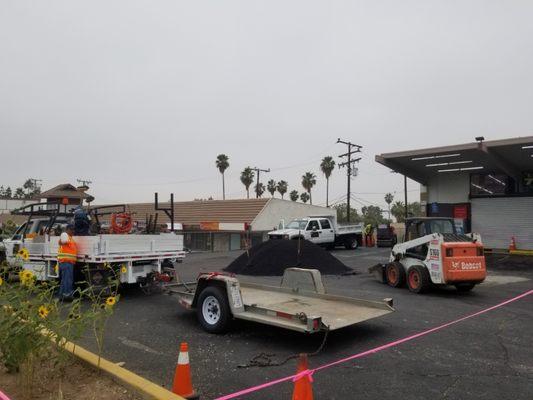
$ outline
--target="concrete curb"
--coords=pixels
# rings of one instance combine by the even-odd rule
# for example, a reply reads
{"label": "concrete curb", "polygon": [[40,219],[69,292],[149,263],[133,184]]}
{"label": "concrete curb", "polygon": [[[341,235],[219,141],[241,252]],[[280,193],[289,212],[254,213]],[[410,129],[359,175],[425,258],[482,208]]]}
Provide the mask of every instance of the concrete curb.
{"label": "concrete curb", "polygon": [[122,367],[103,358],[100,358],[95,354],[71,342],[65,341],[59,346],[93,367],[101,370],[110,376],[113,380],[122,385],[127,387],[147,400],[185,400],[183,397],[179,396],[160,386]]}
{"label": "concrete curb", "polygon": [[512,255],[520,255],[529,256],[533,256],[533,250],[511,250],[508,252]]}

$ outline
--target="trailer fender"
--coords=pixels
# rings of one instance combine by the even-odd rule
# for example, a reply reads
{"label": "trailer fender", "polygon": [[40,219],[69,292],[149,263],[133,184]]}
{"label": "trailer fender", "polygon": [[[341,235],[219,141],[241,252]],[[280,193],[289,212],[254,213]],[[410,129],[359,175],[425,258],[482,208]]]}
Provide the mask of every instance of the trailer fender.
{"label": "trailer fender", "polygon": [[196,309],[198,303],[198,298],[204,289],[210,286],[216,286],[223,290],[227,297],[232,314],[238,313],[244,311],[244,306],[241,295],[239,281],[235,278],[230,276],[219,274],[211,274],[204,276],[200,276],[191,306]]}

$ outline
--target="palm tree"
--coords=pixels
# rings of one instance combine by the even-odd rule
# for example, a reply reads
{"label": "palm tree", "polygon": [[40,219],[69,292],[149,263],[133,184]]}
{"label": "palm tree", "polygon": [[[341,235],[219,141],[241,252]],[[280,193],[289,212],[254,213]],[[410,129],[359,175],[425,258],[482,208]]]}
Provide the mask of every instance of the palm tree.
{"label": "palm tree", "polygon": [[309,195],[309,200],[311,205],[312,204],[312,200],[311,191],[312,187],[316,184],[316,176],[311,172],[306,172],[302,177],[302,185]]}
{"label": "palm tree", "polygon": [[216,162],[216,166],[222,175],[223,196],[223,200],[225,200],[225,185],[224,174],[225,170],[229,167],[229,157],[224,154],[219,154],[217,157]]}
{"label": "palm tree", "polygon": [[301,199],[303,203],[306,203],[309,199],[310,201],[310,195],[308,193],[304,192],[300,195],[300,199]]}
{"label": "palm tree", "polygon": [[296,202],[299,198],[299,194],[297,190],[292,190],[294,191],[291,191],[289,195],[291,200],[291,201]]}
{"label": "palm tree", "polygon": [[391,204],[394,199],[394,197],[391,193],[387,193],[384,198],[386,203],[387,203],[388,207],[388,211],[389,221],[391,218]]}
{"label": "palm tree", "polygon": [[257,197],[262,197],[262,196],[265,191],[265,187],[263,183],[260,183],[255,185],[255,191],[257,195]]}
{"label": "palm tree", "polygon": [[277,190],[280,194],[282,199],[284,198],[284,194],[287,192],[288,188],[288,184],[286,181],[282,180],[278,182],[277,186]]}
{"label": "palm tree", "polygon": [[276,192],[277,187],[277,183],[275,180],[271,179],[272,180],[269,180],[267,184],[267,189],[269,193],[270,191],[271,196],[274,197],[274,193]]}
{"label": "palm tree", "polygon": [[329,179],[333,170],[335,166],[335,162],[331,156],[327,156],[322,159],[322,161],[320,165],[321,170],[325,176],[326,178],[327,183],[326,196],[326,207],[329,207]]}
{"label": "palm tree", "polygon": [[250,167],[246,167],[241,173],[240,179],[243,185],[245,185],[247,193],[247,197],[249,200],[249,188],[252,183],[253,183],[255,175],[255,173]]}

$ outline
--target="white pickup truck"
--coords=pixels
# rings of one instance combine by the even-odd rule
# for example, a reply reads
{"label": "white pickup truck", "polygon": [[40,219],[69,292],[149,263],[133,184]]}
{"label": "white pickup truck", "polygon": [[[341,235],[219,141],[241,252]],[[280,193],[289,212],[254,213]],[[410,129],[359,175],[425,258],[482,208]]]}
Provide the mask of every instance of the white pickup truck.
{"label": "white pickup truck", "polygon": [[325,216],[310,216],[305,218],[293,220],[286,225],[281,221],[278,229],[267,233],[270,239],[285,239],[289,240],[298,239],[304,239],[325,247],[331,249],[341,245],[348,249],[355,249],[362,241],[362,234],[363,224],[343,225],[338,225],[335,217],[330,215]]}
{"label": "white pickup truck", "polygon": [[[76,273],[86,275],[82,277],[93,286],[105,286],[109,278],[113,278],[110,269],[114,270],[120,283],[138,284],[142,287],[149,287],[163,270],[163,266],[171,266],[173,262],[181,262],[185,256],[183,249],[183,238],[182,234],[167,233],[165,234],[103,234],[88,236],[74,236],[78,251]],[[28,221],[20,226],[12,237],[4,240],[0,248],[0,252],[14,273],[21,268],[30,270],[35,274],[38,280],[43,281],[58,279],[59,275],[56,267],[59,237],[54,232],[65,228],[70,218],[66,215],[58,215],[41,211],[34,211]],[[22,257],[18,254],[24,249],[26,256]],[[35,214],[43,214],[34,219]]]}

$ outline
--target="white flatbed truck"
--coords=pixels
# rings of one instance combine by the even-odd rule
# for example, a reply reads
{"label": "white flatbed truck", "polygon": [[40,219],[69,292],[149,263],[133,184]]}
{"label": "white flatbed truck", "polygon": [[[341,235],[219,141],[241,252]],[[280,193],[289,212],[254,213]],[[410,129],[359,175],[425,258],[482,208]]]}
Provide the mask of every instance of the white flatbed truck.
{"label": "white flatbed truck", "polygon": [[[135,284],[133,283],[146,284],[151,278],[151,274],[162,273],[162,266],[167,259],[179,262],[185,257],[182,236],[169,233],[156,235],[111,235],[85,236],[73,236],[78,251],[77,262],[86,266],[89,282],[95,285],[100,284],[105,277],[106,271],[110,266],[116,270],[118,279],[122,283]],[[55,236],[44,236],[42,242],[28,241],[23,242],[20,247],[28,250],[28,260],[21,260],[24,269],[32,271],[36,276],[37,280],[45,281],[59,278],[58,272],[56,268],[59,237]]]}
{"label": "white flatbed truck", "polygon": [[386,315],[394,311],[392,299],[385,299],[381,301],[372,301],[327,294],[319,270],[299,268],[287,268],[285,272],[280,286],[271,286],[240,282],[235,276],[218,273],[201,273],[196,282],[167,284],[166,289],[170,294],[176,294],[181,305],[188,309],[196,309],[197,317],[204,330],[211,333],[221,333],[228,329],[233,319],[241,319],[279,327],[303,333],[313,333],[328,330],[334,330]]}
{"label": "white flatbed truck", "polygon": [[[90,236],[73,236],[78,252],[75,274],[84,273],[83,279],[94,287],[105,286],[108,279],[116,277],[122,284],[138,284],[142,287],[146,287],[155,281],[163,271],[163,267],[174,262],[180,262],[185,258],[182,234],[163,233],[161,234],[102,234]],[[16,273],[21,268],[32,271],[38,281],[48,281],[58,279],[57,256],[59,245],[59,236],[49,234],[56,229],[64,229],[72,214],[59,212],[59,208],[41,209],[39,203],[26,207],[30,210],[21,209],[20,214],[29,216],[28,221],[21,225],[12,237],[3,241],[3,251],[11,271]],[[27,257],[22,258],[17,254],[25,248]]]}
{"label": "white flatbed truck", "polygon": [[363,224],[342,225],[338,224],[335,216],[329,215],[324,216],[311,216],[304,218],[292,220],[286,226],[283,220],[279,224],[278,229],[268,232],[269,240],[280,239],[290,240],[305,239],[319,245],[324,246],[328,249],[333,249],[337,246],[343,246],[347,249],[356,249],[362,242],[362,234]]}

